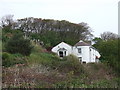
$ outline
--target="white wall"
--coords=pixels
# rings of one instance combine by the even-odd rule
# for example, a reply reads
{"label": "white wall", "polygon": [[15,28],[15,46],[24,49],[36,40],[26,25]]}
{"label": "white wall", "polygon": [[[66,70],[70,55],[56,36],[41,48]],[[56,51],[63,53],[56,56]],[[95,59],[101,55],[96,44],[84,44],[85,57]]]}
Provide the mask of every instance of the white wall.
{"label": "white wall", "polygon": [[90,52],[90,61],[92,62],[96,62],[96,55],[99,59],[100,58],[100,54],[99,53],[95,48],[91,47],[90,46],[91,51]]}
{"label": "white wall", "polygon": [[[82,57],[82,61],[85,61],[86,63],[91,62],[96,62],[96,57],[97,55],[99,59],[100,57],[100,55],[98,51],[92,47],[90,46],[76,46],[78,47],[73,47],[73,49],[72,54],[78,57]],[[82,54],[78,53],[78,48],[81,48],[82,53],[80,53]],[[90,50],[91,48],[91,52]]]}
{"label": "white wall", "polygon": [[67,56],[72,53],[72,46],[69,45],[63,42],[62,42],[56,46],[53,48],[52,47],[52,52],[57,53],[59,56],[58,51],[60,48],[64,48],[68,51],[66,51],[66,56]]}
{"label": "white wall", "polygon": [[[76,56],[78,57],[82,57],[82,61],[85,61],[86,63],[89,62],[89,46],[76,46],[78,47],[73,47],[73,49],[74,49],[72,53]],[[81,48],[81,53],[78,53],[78,48]]]}
{"label": "white wall", "polygon": [[90,55],[90,62],[95,62],[96,55],[95,54],[95,49],[94,49],[90,47],[91,51],[89,51]]}

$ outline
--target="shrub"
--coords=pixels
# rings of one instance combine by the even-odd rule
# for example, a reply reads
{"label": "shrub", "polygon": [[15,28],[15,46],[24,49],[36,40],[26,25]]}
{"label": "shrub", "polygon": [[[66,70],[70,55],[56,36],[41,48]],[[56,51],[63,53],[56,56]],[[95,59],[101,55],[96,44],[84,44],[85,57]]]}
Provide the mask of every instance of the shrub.
{"label": "shrub", "polygon": [[8,54],[10,53],[4,52],[2,54],[2,66],[8,67],[12,65],[13,65],[14,61],[13,62],[13,57],[10,56],[12,55]]}
{"label": "shrub", "polygon": [[16,54],[14,53],[19,53],[23,55],[27,55],[26,56],[30,55],[32,48],[31,44],[29,40],[23,38],[22,34],[18,34],[14,35],[7,43],[6,45],[6,49],[9,53]]}
{"label": "shrub", "polygon": [[26,63],[25,57],[24,57],[20,54],[10,54],[6,52],[3,52],[2,55],[2,66],[7,67],[14,66],[12,65],[18,64],[22,64]]}
{"label": "shrub", "polygon": [[33,46],[34,46],[32,50],[33,53],[39,53],[43,52],[43,50],[42,46],[38,45],[40,44],[35,44],[35,42],[31,41],[32,45]]}
{"label": "shrub", "polygon": [[9,54],[7,52],[3,52],[2,55],[2,59],[5,59],[3,60],[8,59],[9,59]]}
{"label": "shrub", "polygon": [[81,74],[79,73],[84,73],[84,69],[82,65],[77,58],[78,57],[72,56],[74,55],[69,55],[69,56],[62,58],[64,59],[60,62],[59,66],[59,70],[65,72],[73,71],[74,73],[75,74],[79,74],[77,73]]}

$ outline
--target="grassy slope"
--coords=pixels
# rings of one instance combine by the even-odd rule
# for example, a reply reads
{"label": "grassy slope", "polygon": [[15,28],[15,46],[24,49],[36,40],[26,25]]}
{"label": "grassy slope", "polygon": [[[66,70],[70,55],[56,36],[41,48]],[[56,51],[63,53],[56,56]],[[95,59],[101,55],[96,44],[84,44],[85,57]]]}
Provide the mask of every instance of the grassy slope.
{"label": "grassy slope", "polygon": [[119,87],[118,83],[120,82],[120,79],[115,75],[114,74],[110,68],[105,65],[101,63],[97,64],[87,64],[83,65],[77,62],[75,57],[74,56],[70,56],[65,58],[62,60],[54,54],[48,52],[44,49],[38,45],[32,44],[35,46],[34,49],[29,57],[26,57],[27,61],[27,63],[22,65],[15,65],[8,68],[3,68],[3,87],[25,87],[40,88],[45,87],[43,88],[50,87],[58,87],[56,88],[63,87],[73,87],[80,88],[103,87],[103,88],[108,87]]}

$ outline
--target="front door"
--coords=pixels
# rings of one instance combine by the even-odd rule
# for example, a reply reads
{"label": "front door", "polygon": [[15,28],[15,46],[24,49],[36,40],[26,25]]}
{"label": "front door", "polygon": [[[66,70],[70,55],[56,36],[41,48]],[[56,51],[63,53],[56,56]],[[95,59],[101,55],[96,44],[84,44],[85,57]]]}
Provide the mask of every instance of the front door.
{"label": "front door", "polygon": [[63,57],[63,51],[59,51],[59,56],[62,57]]}

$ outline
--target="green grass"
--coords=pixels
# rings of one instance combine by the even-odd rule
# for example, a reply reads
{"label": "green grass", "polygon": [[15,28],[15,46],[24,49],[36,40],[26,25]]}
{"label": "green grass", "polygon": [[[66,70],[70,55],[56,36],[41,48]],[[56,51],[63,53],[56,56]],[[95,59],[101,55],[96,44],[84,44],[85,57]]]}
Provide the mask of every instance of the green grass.
{"label": "green grass", "polygon": [[56,56],[52,54],[48,53],[44,53],[40,52],[41,53],[32,53],[29,58],[28,61],[29,64],[42,64],[48,66],[50,66],[55,60],[55,62],[59,61],[59,58]]}
{"label": "green grass", "polygon": [[20,54],[12,54],[5,52],[3,52],[2,55],[2,65],[6,67],[10,67],[15,65],[16,64],[25,64],[26,62],[26,57],[25,57]]}
{"label": "green grass", "polygon": [[43,47],[39,45],[34,43],[33,41],[32,44],[34,47],[31,54],[30,55],[28,59],[28,63],[29,65],[36,64],[41,64],[47,66],[54,66],[52,64],[56,65],[55,64],[54,62],[58,63],[56,62],[61,60],[60,59],[56,54],[45,52],[46,51],[44,47],[43,49]]}
{"label": "green grass", "polygon": [[33,47],[34,46],[34,48],[33,48],[32,53],[38,53],[43,51],[43,47],[39,45],[34,43],[34,42],[31,41]]}
{"label": "green grass", "polygon": [[78,79],[73,78],[71,81],[67,81],[66,79],[66,81],[62,81],[54,84],[54,87],[57,88],[120,88],[120,84],[119,84],[118,80],[120,80],[120,78],[114,78],[111,80],[99,80],[95,81],[91,84],[84,83],[86,82],[81,80],[82,79],[76,78]]}

